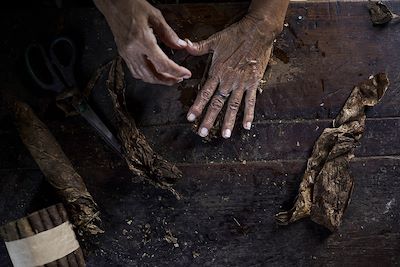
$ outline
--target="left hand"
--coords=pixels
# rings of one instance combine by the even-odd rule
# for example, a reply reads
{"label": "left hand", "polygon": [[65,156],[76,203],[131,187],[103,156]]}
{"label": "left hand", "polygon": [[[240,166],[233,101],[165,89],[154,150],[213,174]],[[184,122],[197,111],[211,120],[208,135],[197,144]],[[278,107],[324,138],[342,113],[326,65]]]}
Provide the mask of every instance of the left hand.
{"label": "left hand", "polygon": [[243,122],[243,127],[250,131],[254,116],[254,112],[256,100],[257,87],[265,72],[270,57],[274,39],[279,30],[275,23],[267,23],[251,16],[246,16],[240,21],[232,25],[224,30],[213,35],[206,40],[195,43],[188,42],[186,49],[191,55],[203,55],[212,52],[213,56],[208,78],[188,112],[187,117],[188,121],[193,121],[202,114],[207,104],[209,104],[203,120],[199,128],[198,134],[202,137],[206,137],[213,126],[218,115],[226,102],[228,104],[222,127],[222,135],[225,139],[230,137],[233,129],[238,111],[244,95],[245,95],[245,108]]}

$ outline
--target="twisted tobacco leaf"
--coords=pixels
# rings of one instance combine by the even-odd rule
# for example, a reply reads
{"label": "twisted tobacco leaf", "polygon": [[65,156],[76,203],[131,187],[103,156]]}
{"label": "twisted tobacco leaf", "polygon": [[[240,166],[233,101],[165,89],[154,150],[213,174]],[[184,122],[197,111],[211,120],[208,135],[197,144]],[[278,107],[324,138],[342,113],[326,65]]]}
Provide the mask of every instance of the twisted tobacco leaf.
{"label": "twisted tobacco leaf", "polygon": [[113,106],[113,118],[118,137],[122,146],[122,155],[130,170],[136,175],[144,178],[150,183],[157,187],[170,191],[180,200],[180,195],[172,186],[182,177],[182,173],[174,164],[170,163],[154,152],[146,140],[144,136],[137,128],[134,120],[126,108],[125,94],[126,84],[125,86],[124,72],[122,63],[122,59],[118,57],[111,62],[106,84],[107,90],[111,98]]}
{"label": "twisted tobacco leaf", "polygon": [[349,162],[354,156],[354,150],[360,139],[364,131],[366,118],[365,111],[365,107],[376,105],[381,100],[389,85],[387,74],[381,73],[371,77],[354,88],[339,114],[333,122],[333,128],[326,128],[316,142],[313,149],[312,154],[308,161],[307,165],[294,206],[291,210],[285,212],[281,212],[276,215],[277,221],[282,224],[287,224],[309,216],[312,221],[322,225],[332,231],[336,230],[341,223],[345,210],[349,203],[354,183],[349,171]]}

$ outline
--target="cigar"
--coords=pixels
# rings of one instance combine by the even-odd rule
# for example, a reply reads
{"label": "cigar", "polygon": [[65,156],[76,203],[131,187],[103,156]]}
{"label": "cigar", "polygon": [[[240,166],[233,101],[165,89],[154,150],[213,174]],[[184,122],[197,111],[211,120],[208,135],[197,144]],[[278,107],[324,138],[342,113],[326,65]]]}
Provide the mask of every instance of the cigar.
{"label": "cigar", "polygon": [[[77,262],[77,266],[82,267],[86,266],[82,249],[80,247],[72,253],[74,254]],[[57,213],[60,217],[62,221],[66,221],[68,220],[68,216],[66,211],[63,205],[59,203],[56,206],[58,212]]]}
{"label": "cigar", "polygon": [[[35,233],[36,234],[50,229],[54,227],[46,227],[43,223],[41,218],[39,214],[39,212],[34,212],[27,217],[32,229]],[[57,263],[55,260],[54,262],[48,263],[44,266],[49,267],[57,267]]]}
{"label": "cigar", "polygon": [[5,242],[9,242],[20,239],[20,237],[17,229],[16,220],[5,225],[1,228],[2,230],[2,236]]}
{"label": "cigar", "polygon": [[[54,227],[55,227],[62,224],[65,221],[63,221],[58,213],[57,207],[54,205],[48,208],[47,207],[47,212],[50,219]],[[72,252],[65,257],[67,262],[68,262],[68,266],[78,266],[75,256]],[[59,263],[59,264],[61,267],[63,263]]]}
{"label": "cigar", "polygon": [[78,174],[54,137],[42,121],[35,115],[33,111],[27,104],[17,101],[15,104],[15,118],[17,127],[22,140],[48,181],[55,189],[63,201],[71,216],[71,221],[77,229],[80,234],[96,235],[103,232],[98,225],[100,221],[97,205],[87,189],[82,177]]}
{"label": "cigar", "polygon": [[[46,229],[51,229],[55,227],[57,225],[54,225],[46,209],[42,209],[44,210],[40,210],[39,213],[41,219]],[[62,258],[55,261],[56,266],[64,267],[68,267],[70,266],[67,260],[67,256]]]}
{"label": "cigar", "polygon": [[[19,233],[19,239],[27,238],[36,234],[32,228],[27,218],[25,217],[26,218],[19,219],[16,223],[17,228]],[[50,267],[56,266],[58,265],[53,265]],[[43,265],[39,266],[42,267]]]}

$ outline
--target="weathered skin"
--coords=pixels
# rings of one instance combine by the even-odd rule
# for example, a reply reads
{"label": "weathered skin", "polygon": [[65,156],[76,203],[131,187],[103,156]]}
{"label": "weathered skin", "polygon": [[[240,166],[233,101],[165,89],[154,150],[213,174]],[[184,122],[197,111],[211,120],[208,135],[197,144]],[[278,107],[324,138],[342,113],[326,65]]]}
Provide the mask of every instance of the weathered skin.
{"label": "weathered skin", "polygon": [[208,106],[198,132],[201,137],[206,137],[214,124],[217,117],[226,102],[228,104],[222,127],[222,136],[230,139],[237,113],[244,96],[245,98],[245,107],[243,125],[245,129],[250,130],[254,117],[257,88],[263,76],[269,61],[275,37],[281,32],[289,1],[275,0],[254,0],[251,4],[247,15],[240,21],[213,35],[206,40],[192,44],[189,40],[186,49],[191,55],[201,55],[213,52],[213,57],[208,78],[189,111],[187,117],[188,121],[193,121],[201,115]]}
{"label": "weathered skin", "polygon": [[173,49],[184,49],[187,45],[186,41],[181,40],[166,22],[160,11],[152,6],[146,0],[120,0],[116,1],[102,0],[95,0],[95,4],[104,15],[113,33],[119,53],[124,60],[134,77],[149,83],[157,84],[172,85],[186,79],[191,77],[191,72],[187,69],[178,65],[166,56],[157,43],[156,35],[164,44]]}
{"label": "weathered skin", "polygon": [[181,40],[177,35],[168,25],[159,10],[153,7],[144,0],[120,0],[116,1],[100,0],[95,0],[96,5],[104,15],[114,35],[119,52],[135,78],[151,83],[171,85],[191,77],[191,72],[187,69],[176,64],[165,55],[157,44],[156,36],[164,43],[172,49],[186,49],[191,55],[201,55],[213,52],[213,58],[208,79],[196,98],[195,102],[188,112],[187,119],[192,122],[199,118],[208,106],[199,129],[199,134],[202,138],[207,136],[224,104],[228,104],[222,128],[222,135],[225,139],[230,137],[234,126],[237,113],[243,97],[245,97],[245,113],[242,127],[250,131],[254,116],[257,88],[269,61],[274,40],[276,36],[282,29],[289,0],[253,0],[251,4],[247,15],[239,22],[201,42],[193,43],[188,40]]}

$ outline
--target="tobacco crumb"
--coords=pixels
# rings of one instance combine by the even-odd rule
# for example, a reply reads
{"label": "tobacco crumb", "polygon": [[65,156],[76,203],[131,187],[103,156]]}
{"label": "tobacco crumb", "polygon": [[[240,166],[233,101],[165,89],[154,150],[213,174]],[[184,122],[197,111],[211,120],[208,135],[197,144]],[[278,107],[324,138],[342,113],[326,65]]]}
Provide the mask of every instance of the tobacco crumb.
{"label": "tobacco crumb", "polygon": [[167,229],[166,232],[165,237],[164,235],[164,240],[171,244],[173,244],[173,246],[177,248],[178,246],[179,248],[178,239],[175,237],[174,237],[171,231],[172,230]]}
{"label": "tobacco crumb", "polygon": [[200,253],[199,253],[195,251],[193,251],[192,254],[193,258],[196,258],[200,256]]}
{"label": "tobacco crumb", "polygon": [[396,14],[392,13],[390,9],[381,1],[376,2],[372,1],[369,1],[367,5],[367,6],[369,10],[371,20],[374,26],[375,25],[383,25],[389,23],[393,18],[397,18],[398,17]]}

